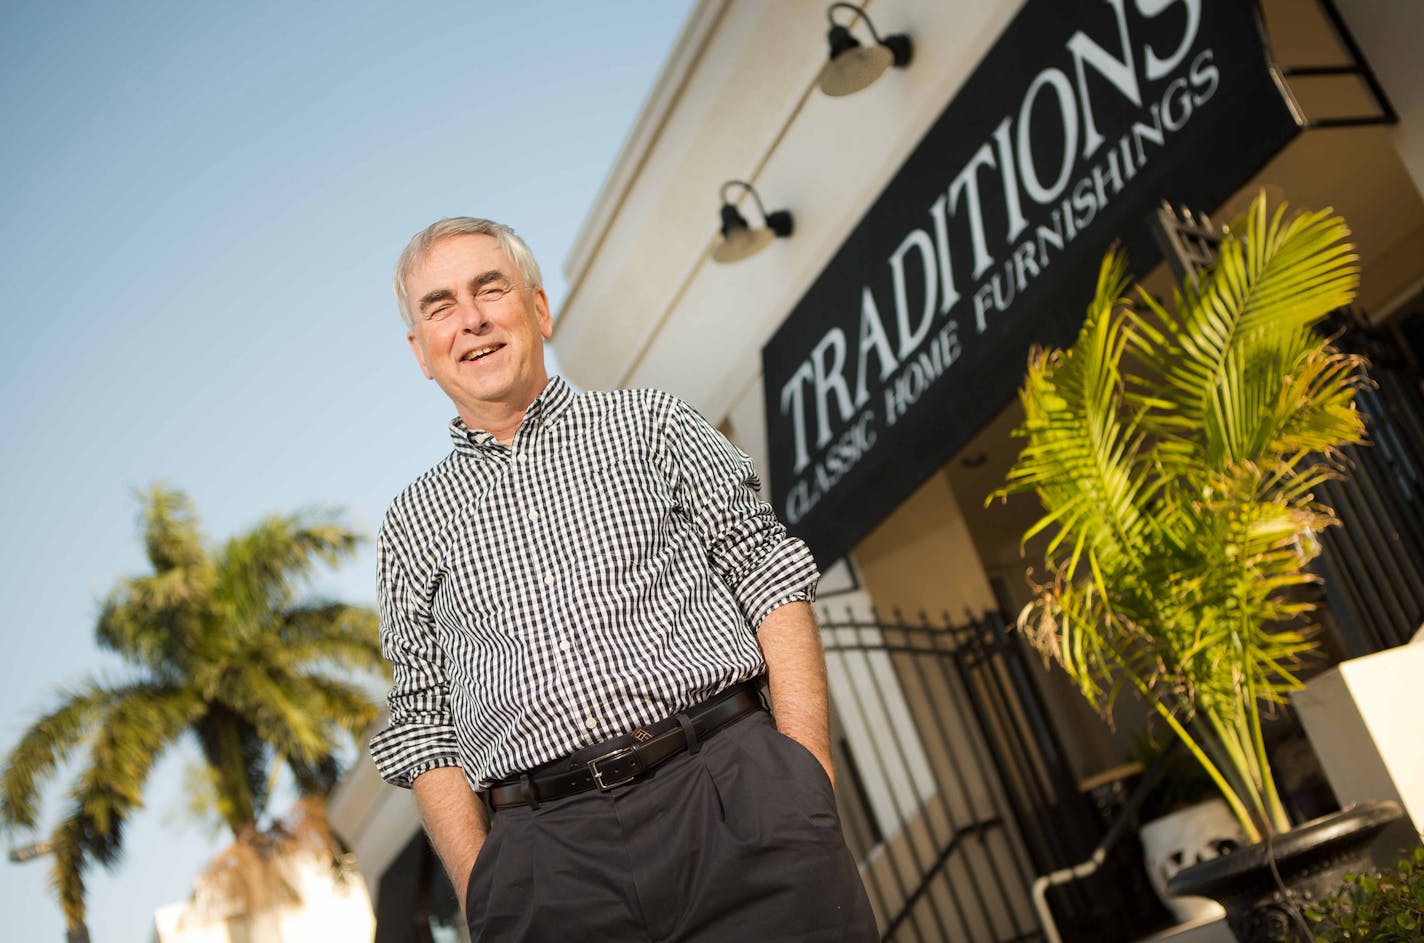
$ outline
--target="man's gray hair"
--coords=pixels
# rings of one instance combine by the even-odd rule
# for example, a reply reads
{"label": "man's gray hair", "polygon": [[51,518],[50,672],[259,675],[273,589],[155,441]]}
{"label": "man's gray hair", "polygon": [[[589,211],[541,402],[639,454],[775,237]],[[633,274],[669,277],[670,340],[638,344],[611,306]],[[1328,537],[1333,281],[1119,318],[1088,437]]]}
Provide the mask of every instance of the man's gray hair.
{"label": "man's gray hair", "polygon": [[463,235],[486,235],[494,237],[499,247],[516,268],[527,289],[534,290],[543,286],[539,266],[530,248],[509,226],[489,220],[467,217],[441,219],[414,236],[401,254],[395,271],[394,288],[400,314],[408,329],[413,328],[414,314],[411,310],[405,282],[411,271],[425,259],[433,246],[442,239]]}

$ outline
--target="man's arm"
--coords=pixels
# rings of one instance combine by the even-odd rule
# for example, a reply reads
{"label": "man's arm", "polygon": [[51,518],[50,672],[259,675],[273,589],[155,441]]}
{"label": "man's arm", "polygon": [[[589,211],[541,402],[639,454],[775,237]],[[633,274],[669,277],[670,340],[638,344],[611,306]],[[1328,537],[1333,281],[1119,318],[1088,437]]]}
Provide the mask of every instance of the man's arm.
{"label": "man's arm", "polygon": [[472,869],[489,830],[488,813],[484,805],[470,788],[461,769],[454,767],[440,767],[421,774],[414,780],[413,789],[427,833],[451,881],[462,911],[468,915],[468,903],[465,898]]}
{"label": "man's arm", "polygon": [[818,628],[810,606],[804,602],[790,602],[771,611],[761,623],[757,635],[766,664],[773,712],[778,730],[806,747],[822,765],[833,786],[835,782],[829,734],[827,674]]}
{"label": "man's arm", "polygon": [[706,551],[710,564],[734,594],[749,627],[754,627],[767,668],[771,698],[778,729],[807,748],[817,758],[834,784],[829,738],[826,667],[818,630],[810,606],[819,572],[804,542],[790,538],[771,507],[757,496],[760,485],[750,459],[684,402],[671,397],[659,442],[667,446],[660,454],[683,510]]}
{"label": "man's arm", "polygon": [[369,748],[379,774],[391,784],[413,789],[431,842],[445,867],[462,908],[470,872],[488,829],[488,814],[466,781],[460,765],[460,751],[450,715],[448,674],[445,669],[445,655],[436,638],[428,606],[406,564],[414,555],[395,520],[393,507],[377,538],[378,590],[383,654],[392,665],[392,686],[388,698],[390,725],[372,738]]}

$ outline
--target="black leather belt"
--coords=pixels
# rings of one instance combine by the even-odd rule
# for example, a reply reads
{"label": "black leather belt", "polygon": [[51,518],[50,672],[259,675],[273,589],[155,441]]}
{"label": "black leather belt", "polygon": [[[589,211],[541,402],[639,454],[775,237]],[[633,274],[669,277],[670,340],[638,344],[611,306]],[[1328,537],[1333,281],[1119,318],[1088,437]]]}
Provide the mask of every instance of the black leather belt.
{"label": "black leather belt", "polygon": [[[605,791],[627,783],[686,750],[696,751],[698,744],[729,723],[763,706],[753,681],[735,685],[678,715],[647,726],[602,745],[612,749],[570,769],[555,769],[523,776],[494,784],[487,792],[488,803],[495,809],[554,800],[596,788]],[[685,729],[682,718],[686,718],[689,730]]]}

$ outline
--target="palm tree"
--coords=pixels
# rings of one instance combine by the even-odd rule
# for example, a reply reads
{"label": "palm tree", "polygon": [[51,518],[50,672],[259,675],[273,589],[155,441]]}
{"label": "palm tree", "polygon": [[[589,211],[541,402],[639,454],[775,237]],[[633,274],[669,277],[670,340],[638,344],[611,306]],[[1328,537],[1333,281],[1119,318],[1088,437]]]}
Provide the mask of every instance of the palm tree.
{"label": "palm tree", "polygon": [[1363,423],[1352,402],[1362,363],[1336,351],[1315,328],[1328,313],[1350,302],[1359,278],[1345,223],[1327,212],[1286,215],[1283,206],[1271,214],[1262,196],[1227,234],[1213,270],[1178,291],[1172,315],[1141,290],[1142,313],[1128,299],[1125,261],[1116,250],[1104,260],[1096,296],[1075,345],[1065,351],[1035,352],[1021,394],[1027,443],[1001,493],[1034,491],[1047,512],[1024,536],[1050,532],[1043,582],[1019,621],[1032,643],[1063,666],[1094,706],[1107,710],[1120,689],[1136,690],[1207,770],[1253,842],[1291,827],[1272,778],[1262,733],[1260,709],[1300,685],[1294,673],[1300,657],[1313,647],[1302,586],[1315,581],[1307,566],[1320,549],[1316,534],[1336,520],[1312,495],[1319,483],[1338,474],[1338,449],[1363,440]]}
{"label": "palm tree", "polygon": [[319,561],[332,565],[353,552],[361,538],[328,515],[275,515],[212,550],[204,546],[190,500],[181,492],[156,486],[141,495],[143,540],[153,574],[121,579],[103,603],[94,634],[100,647],[123,658],[128,670],[121,680],[89,680],[63,693],[62,703],[26,730],[0,772],[0,824],[9,832],[36,828],[42,785],[78,750],[87,753],[70,786],[67,813],[50,835],[53,880],[73,939],[85,939],[84,873],[93,862],[110,869],[119,861],[125,824],[139,806],[151,768],[165,749],[188,734],[196,744],[213,786],[215,810],[238,841],[255,841],[268,803],[273,772],[286,769],[303,795],[323,796],[339,781],[342,751],[375,717],[379,709],[362,685],[342,675],[353,670],[384,675],[374,612],[340,603],[299,599],[298,593]]}

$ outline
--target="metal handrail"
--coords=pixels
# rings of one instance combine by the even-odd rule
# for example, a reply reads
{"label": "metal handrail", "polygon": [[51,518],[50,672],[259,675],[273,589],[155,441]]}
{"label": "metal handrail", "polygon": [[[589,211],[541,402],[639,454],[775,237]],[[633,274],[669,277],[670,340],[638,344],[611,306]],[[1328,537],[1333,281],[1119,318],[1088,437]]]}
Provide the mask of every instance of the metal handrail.
{"label": "metal handrail", "polygon": [[1127,832],[1138,811],[1152,790],[1162,778],[1173,756],[1182,744],[1174,739],[1159,755],[1143,775],[1136,788],[1090,856],[1083,861],[1036,878],[1032,886],[1032,900],[1045,936],[1046,943],[1062,943],[1047,897],[1049,889],[1090,876],[1099,870],[1109,854]]}

